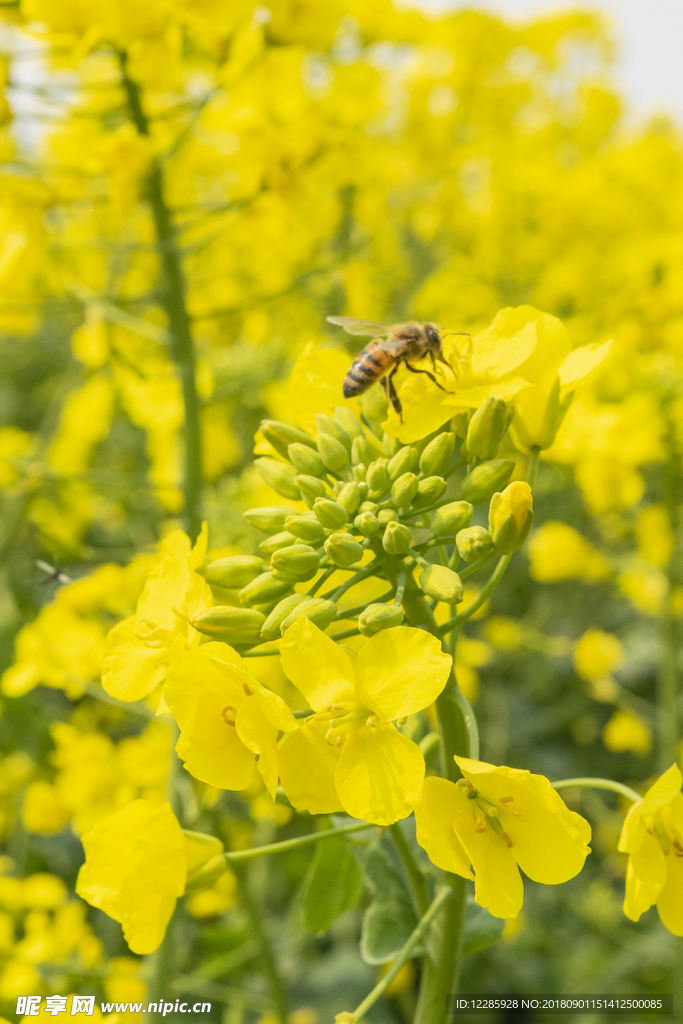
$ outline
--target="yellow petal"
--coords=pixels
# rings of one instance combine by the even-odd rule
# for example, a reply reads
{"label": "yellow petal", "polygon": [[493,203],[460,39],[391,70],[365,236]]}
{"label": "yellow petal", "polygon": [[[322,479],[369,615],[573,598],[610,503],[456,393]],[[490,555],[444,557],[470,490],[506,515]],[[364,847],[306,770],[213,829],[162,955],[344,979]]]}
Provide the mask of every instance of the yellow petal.
{"label": "yellow petal", "polygon": [[483,832],[475,832],[475,819],[472,803],[467,797],[464,789],[457,787],[463,795],[453,801],[453,828],[473,866],[475,875],[475,899],[478,904],[487,908],[493,916],[504,918],[516,917],[523,904],[523,885],[512,850],[508,847],[503,838],[495,833],[491,827],[486,826]]}
{"label": "yellow petal", "polygon": [[339,750],[326,742],[324,738],[330,723],[309,720],[302,726],[284,737],[280,743],[278,751],[278,759],[281,782],[285,793],[290,801],[297,810],[305,810],[312,814],[332,813],[343,810],[335,786],[334,775],[339,759]]}
{"label": "yellow petal", "polygon": [[641,846],[647,825],[645,819],[664,809],[680,792],[683,779],[678,767],[675,763],[654,783],[640,803],[631,806],[624,822],[619,842],[618,849],[623,852],[634,852]]}
{"label": "yellow petal", "polygon": [[437,639],[425,631],[401,626],[380,631],[373,636],[358,655],[354,665],[356,678],[356,698],[362,706],[370,708],[384,721],[400,718],[416,712],[433,703],[446,684],[452,662],[451,657],[443,652]]}
{"label": "yellow petal", "polygon": [[257,766],[263,778],[270,795],[274,799],[278,780],[276,743],[278,730],[265,714],[258,695],[254,694],[246,699],[237,711],[236,728],[238,737],[253,754],[259,755]]}
{"label": "yellow petal", "polygon": [[571,351],[571,343],[568,331],[559,319],[549,314],[543,313],[530,306],[521,306],[514,309],[504,310],[494,318],[494,326],[500,319],[505,321],[500,330],[509,334],[514,328],[526,336],[526,330],[533,329],[536,339],[536,344],[526,360],[515,365],[516,374],[531,383],[536,383],[550,371],[554,374]]}
{"label": "yellow petal", "polygon": [[683,936],[683,858],[672,852],[666,859],[666,881],[657,902],[657,909],[661,920],[665,927],[676,936]]}
{"label": "yellow petal", "polygon": [[209,690],[221,694],[225,698],[222,706],[230,705],[237,709],[246,697],[241,678],[230,675],[230,666],[240,666],[240,655],[225,643],[211,641],[179,657],[170,667],[164,693],[166,702],[178,724],[183,727],[193,707],[199,693]]}
{"label": "yellow petal", "polygon": [[176,898],[147,893],[133,878],[123,900],[120,920],[126,941],[132,952],[141,955],[152,953],[160,946],[176,904]]}
{"label": "yellow petal", "polygon": [[314,710],[321,712],[331,703],[352,699],[354,676],[352,663],[344,651],[331,639],[306,618],[300,618],[285,632],[280,648],[283,671],[306,698]]}
{"label": "yellow petal", "polygon": [[424,759],[418,747],[390,724],[379,723],[374,728],[364,725],[350,733],[343,746],[335,774],[336,789],[344,809],[354,817],[381,825],[387,825],[408,816],[420,795],[424,778]]}
{"label": "yellow petal", "polygon": [[629,856],[626,878],[624,906],[624,913],[630,920],[637,921],[657,900],[665,884],[667,872],[667,862],[662,849],[654,836],[645,831],[642,845]]}
{"label": "yellow petal", "polygon": [[470,860],[453,828],[456,802],[462,804],[462,793],[454,783],[438,777],[429,777],[425,779],[421,797],[415,804],[415,815],[417,830],[417,841],[426,851],[430,859],[437,867],[470,879],[474,877],[469,869]]}
{"label": "yellow petal", "polygon": [[567,388],[571,385],[575,385],[582,381],[593,370],[602,363],[609,353],[612,344],[611,340],[601,344],[590,344],[574,349],[564,360],[560,366],[558,372],[562,387]]}
{"label": "yellow petal", "polygon": [[169,556],[165,556],[150,573],[138,602],[136,613],[140,617],[169,630],[175,630],[180,622],[171,609],[181,606],[192,581],[193,573],[189,567],[186,559],[180,559]]}
{"label": "yellow petal", "polygon": [[208,525],[206,521],[202,523],[202,528],[189,556],[188,561],[190,568],[195,569],[202,565],[205,560],[208,544]]}
{"label": "yellow petal", "polygon": [[258,700],[263,713],[269,722],[278,730],[289,732],[297,728],[297,722],[289,708],[281,697],[261,685],[255,692],[255,696]]}
{"label": "yellow petal", "polygon": [[[220,692],[204,691],[199,694],[183,726],[176,749],[186,768],[195,778],[221,789],[238,790],[244,789],[252,779],[255,766],[254,754],[247,748],[237,734],[236,727],[228,725],[223,716],[223,710],[226,706],[226,699]],[[235,711],[229,713],[234,721]]]}
{"label": "yellow petal", "polygon": [[509,307],[500,311],[494,319],[490,327],[477,333],[472,340],[472,369],[477,374],[494,377],[501,377],[520,367],[535,350],[537,343],[536,320],[541,314],[528,305],[515,308]]}
{"label": "yellow petal", "polygon": [[124,701],[133,701],[141,699],[153,691],[166,677],[169,657],[167,648],[155,648],[146,646],[137,634],[142,631],[149,630],[149,626],[141,622],[136,616],[125,619],[112,628],[106,638],[104,648],[101,683],[106,692],[112,696]]}

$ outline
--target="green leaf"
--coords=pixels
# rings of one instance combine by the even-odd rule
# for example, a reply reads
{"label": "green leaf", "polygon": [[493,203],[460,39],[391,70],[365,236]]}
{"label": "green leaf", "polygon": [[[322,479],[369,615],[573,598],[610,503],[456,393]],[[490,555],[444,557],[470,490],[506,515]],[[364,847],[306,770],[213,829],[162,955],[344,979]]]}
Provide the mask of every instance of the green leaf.
{"label": "green leaf", "polygon": [[485,949],[497,942],[501,937],[505,922],[501,919],[494,917],[484,908],[476,904],[472,896],[468,894],[465,910],[465,918],[463,930],[463,955],[467,956]]}
{"label": "green leaf", "polygon": [[[384,833],[380,838],[369,844],[350,843],[349,847],[360,867],[365,884],[371,896],[371,902],[364,914],[361,931],[360,953],[364,961],[370,964],[381,964],[393,960],[417,924],[417,920],[403,875],[394,844],[389,834]],[[422,955],[425,949],[421,948],[415,951],[416,956]]]}
{"label": "green leaf", "polygon": [[335,838],[322,840],[316,844],[314,856],[303,885],[302,895],[305,926],[315,933],[326,932],[332,924],[341,914],[357,905],[362,894],[363,882],[359,869],[344,840]]}

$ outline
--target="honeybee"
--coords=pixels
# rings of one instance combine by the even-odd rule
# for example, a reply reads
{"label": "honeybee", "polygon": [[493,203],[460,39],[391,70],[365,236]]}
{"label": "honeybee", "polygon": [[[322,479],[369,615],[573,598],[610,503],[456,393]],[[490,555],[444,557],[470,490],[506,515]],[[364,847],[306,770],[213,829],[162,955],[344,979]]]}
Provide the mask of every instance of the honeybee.
{"label": "honeybee", "polygon": [[370,342],[354,360],[344,380],[343,391],[344,398],[359,397],[379,379],[388,398],[402,422],[402,406],[393,382],[393,378],[401,364],[414,373],[427,375],[442,391],[446,391],[430,371],[413,367],[408,360],[416,360],[428,355],[435,370],[437,360],[450,367],[443,355],[441,334],[437,325],[431,322],[408,321],[389,326],[370,321],[344,316],[329,316],[328,322],[342,327],[351,335],[367,335],[385,340]]}

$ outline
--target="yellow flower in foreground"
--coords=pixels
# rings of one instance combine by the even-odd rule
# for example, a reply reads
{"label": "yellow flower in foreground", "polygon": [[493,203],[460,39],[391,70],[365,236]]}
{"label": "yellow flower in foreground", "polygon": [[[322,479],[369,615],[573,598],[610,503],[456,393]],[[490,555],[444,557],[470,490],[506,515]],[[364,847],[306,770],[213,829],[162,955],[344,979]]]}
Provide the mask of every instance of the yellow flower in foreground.
{"label": "yellow flower in foreground", "polygon": [[189,619],[200,610],[212,604],[213,600],[209,585],[194,571],[204,560],[207,544],[206,524],[194,548],[190,548],[189,538],[182,531],[174,531],[161,543],[161,559],[150,574],[137,604],[136,615],[125,619],[114,627],[106,637],[102,671],[102,686],[111,695],[125,701],[134,701],[146,696],[165,680],[169,664],[200,641],[201,635],[189,623]]}
{"label": "yellow flower in foreground", "polygon": [[151,953],[160,945],[177,899],[184,891],[187,874],[187,865],[183,832],[168,803],[155,806],[141,798],[132,802],[122,810],[98,821],[92,831],[82,837],[86,860],[79,873],[76,888],[77,894],[121,923],[126,941],[133,952],[140,954]]}
{"label": "yellow flower in foreground", "polygon": [[438,640],[423,631],[401,626],[384,630],[372,636],[354,660],[307,619],[300,619],[286,631],[281,647],[283,670],[309,701],[316,714],[282,740],[279,753],[280,776],[285,793],[296,808],[314,813],[326,813],[343,809],[355,817],[384,826],[408,815],[419,795],[424,779],[424,760],[418,746],[397,730],[392,722],[424,708],[434,701],[447,681],[452,659],[442,652]]}
{"label": "yellow flower in foreground", "polygon": [[436,866],[467,878],[473,878],[470,865],[474,868],[475,900],[494,916],[504,918],[516,917],[523,903],[523,886],[519,868],[532,880],[546,884],[558,884],[578,875],[589,852],[590,826],[581,816],[569,810],[545,777],[522,770],[494,766],[480,761],[455,757],[464,777],[458,784],[436,777],[426,778],[422,796],[415,806],[418,840]]}
{"label": "yellow flower in foreground", "polygon": [[296,721],[282,698],[266,688],[242,666],[240,655],[225,643],[211,641],[181,656],[170,668],[164,695],[167,704],[180,727],[181,733],[176,749],[186,768],[195,778],[221,789],[240,790],[248,786],[257,766],[273,799],[278,779],[276,742],[279,729],[286,732],[296,729]]}
{"label": "yellow flower in foreground", "polygon": [[650,788],[641,802],[632,805],[625,819],[617,849],[629,854],[624,905],[624,914],[634,922],[655,903],[661,920],[665,927],[677,936],[683,936],[683,797],[681,790],[682,777],[678,766],[674,764]]}
{"label": "yellow flower in foreground", "polygon": [[610,344],[583,346],[572,351],[568,333],[558,319],[528,306],[501,309],[488,328],[465,340],[460,336],[445,337],[443,345],[444,357],[451,369],[438,362],[435,373],[444,391],[439,390],[425,375],[406,374],[398,392],[403,406],[403,421],[391,410],[384,426],[388,434],[408,443],[426,436],[457,413],[477,409],[491,396],[507,401],[514,400],[515,418],[510,428],[515,444],[524,452],[534,445],[549,448],[576,386],[606,357]]}

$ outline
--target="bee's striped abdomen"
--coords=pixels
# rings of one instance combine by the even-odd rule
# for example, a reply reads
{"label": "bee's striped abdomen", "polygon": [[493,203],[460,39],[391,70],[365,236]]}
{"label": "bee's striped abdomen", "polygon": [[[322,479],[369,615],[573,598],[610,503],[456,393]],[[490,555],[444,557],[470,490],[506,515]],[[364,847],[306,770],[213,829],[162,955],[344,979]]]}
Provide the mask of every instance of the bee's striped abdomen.
{"label": "bee's striped abdomen", "polygon": [[395,361],[393,356],[383,350],[377,342],[373,341],[356,357],[345,378],[343,388],[343,394],[345,398],[349,398],[361,395],[387,371]]}

